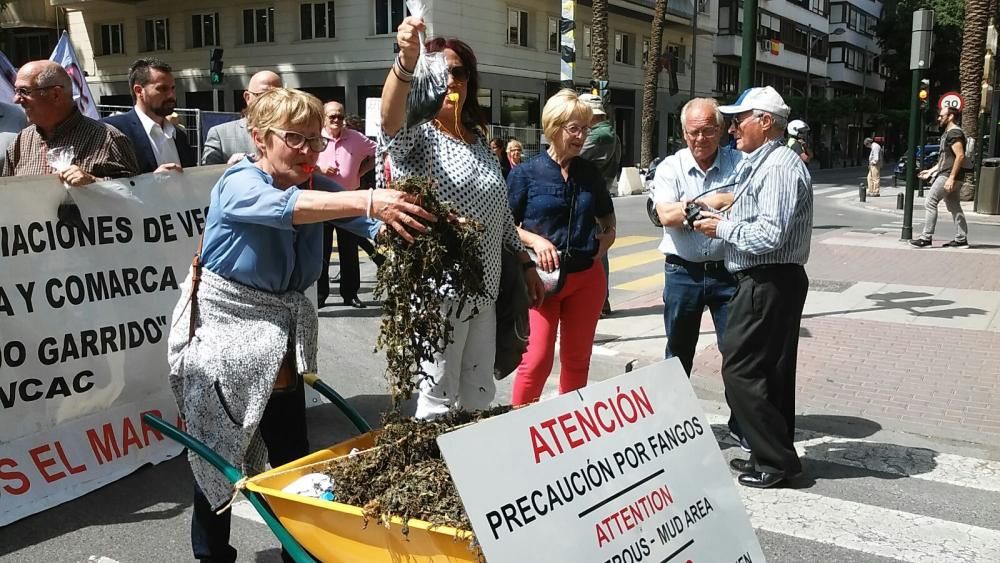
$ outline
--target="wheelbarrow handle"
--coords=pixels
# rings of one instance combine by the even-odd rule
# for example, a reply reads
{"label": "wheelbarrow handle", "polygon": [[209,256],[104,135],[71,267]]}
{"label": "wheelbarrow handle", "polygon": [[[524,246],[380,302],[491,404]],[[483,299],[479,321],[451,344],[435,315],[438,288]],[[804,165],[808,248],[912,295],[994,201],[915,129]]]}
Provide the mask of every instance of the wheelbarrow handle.
{"label": "wheelbarrow handle", "polygon": [[[146,424],[192,451],[204,459],[223,474],[234,485],[244,477],[241,471],[213,450],[192,436],[154,415],[146,412],[142,417]],[[315,559],[303,548],[272,513],[260,496],[255,492],[243,489],[242,493],[248,499],[291,557],[298,563],[317,563]]]}
{"label": "wheelbarrow handle", "polygon": [[362,434],[372,431],[372,427],[368,423],[354,408],[350,406],[344,398],[332,388],[320,379],[316,373],[303,373],[303,380],[318,392],[338,407],[350,420],[359,431]]}

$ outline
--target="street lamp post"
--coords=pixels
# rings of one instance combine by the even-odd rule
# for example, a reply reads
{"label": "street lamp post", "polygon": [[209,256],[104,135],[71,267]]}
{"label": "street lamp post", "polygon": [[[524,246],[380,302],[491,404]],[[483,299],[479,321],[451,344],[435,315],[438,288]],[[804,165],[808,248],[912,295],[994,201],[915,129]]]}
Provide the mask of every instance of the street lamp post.
{"label": "street lamp post", "polygon": [[806,95],[804,113],[805,120],[808,125],[809,122],[809,109],[811,94],[811,69],[812,47],[812,25],[809,23],[807,30],[807,50],[806,73]]}

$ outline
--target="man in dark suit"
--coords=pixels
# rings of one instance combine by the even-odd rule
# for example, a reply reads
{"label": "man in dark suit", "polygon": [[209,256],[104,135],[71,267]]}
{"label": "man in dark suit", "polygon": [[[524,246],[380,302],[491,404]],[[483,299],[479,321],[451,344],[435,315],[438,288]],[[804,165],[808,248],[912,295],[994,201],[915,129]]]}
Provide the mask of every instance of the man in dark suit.
{"label": "man in dark suit", "polygon": [[143,58],[135,61],[130,68],[129,83],[135,106],[131,112],[107,117],[103,121],[121,131],[131,142],[140,165],[140,173],[161,172],[197,165],[198,156],[195,149],[190,145],[186,132],[180,127],[176,127],[165,119],[176,107],[175,82],[170,65],[154,58]]}

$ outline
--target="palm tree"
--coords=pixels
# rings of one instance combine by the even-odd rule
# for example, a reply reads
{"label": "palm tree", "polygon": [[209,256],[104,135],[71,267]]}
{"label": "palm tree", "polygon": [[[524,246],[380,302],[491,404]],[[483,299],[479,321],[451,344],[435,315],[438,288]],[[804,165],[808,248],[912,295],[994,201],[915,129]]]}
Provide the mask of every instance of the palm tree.
{"label": "palm tree", "polygon": [[[961,127],[969,139],[977,138],[979,112],[981,101],[981,90],[988,25],[994,0],[966,0],[964,26],[959,72],[961,91],[964,101],[964,108]],[[968,189],[963,189],[963,199],[972,199],[972,182],[967,182]]]}
{"label": "palm tree", "polygon": [[592,76],[594,80],[608,80],[608,0],[592,0],[592,34],[591,38],[592,60]]}
{"label": "palm tree", "polygon": [[662,36],[665,25],[668,0],[655,0],[655,11],[651,27],[650,46],[644,62],[644,74],[642,104],[640,162],[641,166],[647,166],[654,157],[653,152],[654,139],[656,134],[656,107],[658,88],[658,77],[661,69],[660,64],[662,48]]}

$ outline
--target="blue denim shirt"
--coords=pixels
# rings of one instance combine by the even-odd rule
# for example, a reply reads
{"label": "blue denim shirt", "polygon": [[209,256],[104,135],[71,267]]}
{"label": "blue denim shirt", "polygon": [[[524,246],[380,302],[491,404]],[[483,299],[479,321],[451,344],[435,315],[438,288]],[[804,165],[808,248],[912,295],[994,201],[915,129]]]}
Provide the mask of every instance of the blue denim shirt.
{"label": "blue denim shirt", "polygon": [[[602,176],[594,164],[578,156],[571,161],[567,180],[563,179],[560,167],[545,151],[535,157],[512,169],[507,179],[509,191],[508,196],[515,223],[519,224],[523,229],[545,237],[560,251],[565,251],[568,239],[571,256],[593,260],[598,250],[596,217],[604,217],[614,212],[614,207]],[[577,193],[573,224],[569,225],[569,211],[574,191]]]}
{"label": "blue denim shirt", "polygon": [[[303,291],[318,280],[322,266],[323,223],[292,225],[292,212],[301,190],[294,186],[284,190],[276,188],[271,177],[247,158],[225,171],[212,190],[202,251],[202,263],[205,268],[227,279],[267,292],[282,293],[291,290]],[[363,237],[376,232],[380,223],[361,218],[336,222]],[[334,189],[334,186],[323,185],[323,189]]]}

